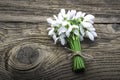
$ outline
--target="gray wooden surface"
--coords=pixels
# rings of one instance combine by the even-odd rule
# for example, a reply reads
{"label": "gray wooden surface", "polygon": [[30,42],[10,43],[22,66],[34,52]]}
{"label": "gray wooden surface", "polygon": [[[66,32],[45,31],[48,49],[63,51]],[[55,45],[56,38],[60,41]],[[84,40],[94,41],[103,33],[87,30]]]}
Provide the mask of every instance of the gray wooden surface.
{"label": "gray wooden surface", "polygon": [[[0,0],[0,66],[1,64],[0,73],[0,80],[55,80],[120,80],[120,0]],[[92,44],[89,40],[86,40],[81,43],[82,45],[82,51],[86,54],[92,55],[94,58],[90,60],[85,59],[86,69],[84,73],[79,73],[77,74],[72,71],[72,56],[70,51],[66,49],[62,46],[60,44],[56,45],[53,44],[53,40],[47,35],[47,30],[46,30],[49,26],[47,22],[46,23],[46,18],[50,17],[54,14],[57,14],[61,8],[64,8],[68,10],[72,9],[76,9],[78,11],[82,11],[95,15],[96,19],[95,24],[96,31],[98,34],[98,36]]]}

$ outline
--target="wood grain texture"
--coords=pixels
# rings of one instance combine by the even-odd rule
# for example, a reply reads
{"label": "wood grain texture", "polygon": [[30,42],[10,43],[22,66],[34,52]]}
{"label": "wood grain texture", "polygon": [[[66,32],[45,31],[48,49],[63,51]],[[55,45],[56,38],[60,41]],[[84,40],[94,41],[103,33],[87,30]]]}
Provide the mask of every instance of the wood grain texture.
{"label": "wood grain texture", "polygon": [[[5,75],[0,75],[0,80],[55,80],[119,80],[120,78],[120,23],[120,0],[112,0],[114,1],[106,0],[0,0],[0,65],[4,68],[0,69],[0,74],[5,71]],[[85,58],[86,69],[84,73],[79,73],[77,74],[72,71],[72,52],[60,45],[59,43],[56,45],[53,44],[53,40],[47,35],[47,30],[46,30],[49,26],[47,22],[46,23],[46,18],[50,17],[54,14],[57,14],[61,8],[64,8],[68,10],[71,9],[75,9],[78,11],[80,10],[85,12],[94,14],[96,17],[95,27],[98,34],[98,36],[95,40],[94,42],[90,42],[90,40],[86,39],[85,41],[81,42],[82,46],[82,50],[84,54],[88,54],[93,56],[93,59],[89,60]],[[9,54],[13,53],[15,54],[15,56],[9,55]],[[37,54],[38,57],[36,57]],[[37,62],[37,65],[35,64]],[[34,64],[36,65],[35,67]]]}
{"label": "wood grain texture", "polygon": [[90,1],[86,0],[65,0],[67,1],[61,0],[43,0],[45,1],[39,0],[25,0],[27,1],[19,0],[21,1],[15,0],[3,0],[5,1],[0,1],[0,21],[8,21],[15,22],[13,21],[22,22],[33,22],[31,23],[45,22],[46,18],[53,15],[53,14],[57,14],[59,11],[59,9],[64,8],[68,10],[71,9],[75,9],[79,11],[82,11],[93,14],[96,16],[97,16],[96,21],[96,23],[120,23],[120,4],[119,6],[120,1],[119,0],[115,0],[111,2],[108,0],[95,0]]}

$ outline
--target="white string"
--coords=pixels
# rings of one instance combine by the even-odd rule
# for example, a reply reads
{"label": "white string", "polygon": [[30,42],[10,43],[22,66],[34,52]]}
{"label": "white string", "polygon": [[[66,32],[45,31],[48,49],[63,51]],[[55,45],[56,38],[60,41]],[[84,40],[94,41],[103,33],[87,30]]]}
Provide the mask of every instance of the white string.
{"label": "white string", "polygon": [[76,52],[69,48],[65,47],[67,49],[73,52],[74,52],[73,56],[78,55],[79,55],[84,58],[89,59],[93,59],[93,56],[83,53],[80,51],[78,51]]}

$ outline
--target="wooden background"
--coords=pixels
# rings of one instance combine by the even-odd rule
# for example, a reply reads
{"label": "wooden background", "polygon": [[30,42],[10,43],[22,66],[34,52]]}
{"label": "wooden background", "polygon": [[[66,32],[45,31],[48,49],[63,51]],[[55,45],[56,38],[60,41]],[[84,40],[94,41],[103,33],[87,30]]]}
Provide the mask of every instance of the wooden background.
{"label": "wooden background", "polygon": [[[0,80],[120,80],[120,0],[0,0],[0,67],[1,65],[0,72]],[[98,38],[93,42],[92,43],[88,40],[83,41],[82,44],[82,49],[85,54],[88,54],[93,56],[94,58],[90,60],[86,59],[85,58],[86,69],[84,73],[74,73],[72,70],[72,56],[70,51],[66,49],[62,46],[60,44],[56,45],[53,44],[53,40],[47,35],[47,30],[46,30],[49,26],[47,22],[46,23],[46,18],[50,17],[54,14],[57,14],[61,8],[64,8],[68,10],[75,9],[78,11],[81,11],[95,15],[96,19],[95,24],[96,31],[98,34]]]}

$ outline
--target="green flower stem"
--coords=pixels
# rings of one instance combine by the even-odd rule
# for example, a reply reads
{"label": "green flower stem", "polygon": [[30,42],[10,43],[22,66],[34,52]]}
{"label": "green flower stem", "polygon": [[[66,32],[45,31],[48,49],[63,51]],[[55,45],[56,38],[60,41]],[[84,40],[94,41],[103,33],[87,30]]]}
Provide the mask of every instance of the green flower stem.
{"label": "green flower stem", "polygon": [[[71,35],[68,39],[68,40],[70,47],[74,52],[81,51],[81,47],[80,40],[79,36],[73,35]],[[83,58],[79,55],[75,55],[73,58],[73,70],[76,72],[83,71],[85,68],[85,66]]]}

